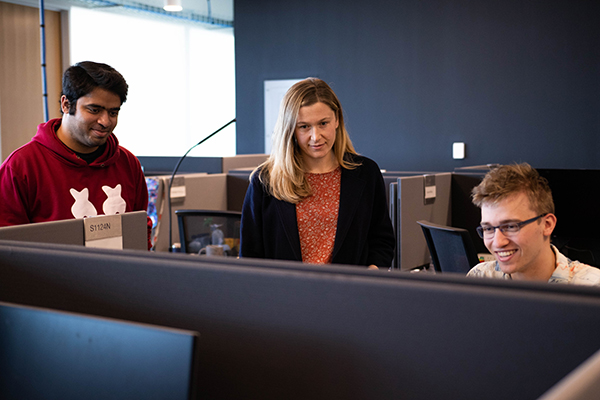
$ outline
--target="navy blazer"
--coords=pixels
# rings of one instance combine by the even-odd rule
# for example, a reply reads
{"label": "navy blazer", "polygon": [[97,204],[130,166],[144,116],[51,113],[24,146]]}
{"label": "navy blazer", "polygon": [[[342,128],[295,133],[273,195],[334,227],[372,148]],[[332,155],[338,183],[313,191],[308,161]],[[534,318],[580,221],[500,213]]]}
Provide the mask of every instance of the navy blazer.
{"label": "navy blazer", "polygon": [[[383,177],[377,164],[366,157],[354,156],[354,161],[362,164],[358,167],[350,170],[342,168],[339,209],[336,235],[333,250],[332,263],[359,265],[367,266],[373,264],[386,269],[391,265],[395,244],[395,238],[388,211]],[[294,204],[276,199],[267,192],[258,178],[258,172],[253,175],[246,194],[242,210],[240,256],[248,257],[302,261],[301,249],[296,214],[296,208]]]}

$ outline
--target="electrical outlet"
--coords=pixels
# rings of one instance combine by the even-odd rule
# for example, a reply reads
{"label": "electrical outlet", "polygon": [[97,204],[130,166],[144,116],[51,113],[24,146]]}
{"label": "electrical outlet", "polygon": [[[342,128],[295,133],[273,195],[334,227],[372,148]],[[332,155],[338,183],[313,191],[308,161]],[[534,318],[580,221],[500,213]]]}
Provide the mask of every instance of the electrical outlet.
{"label": "electrical outlet", "polygon": [[461,142],[455,142],[454,141],[452,151],[454,160],[455,159],[464,159],[465,157],[465,143]]}

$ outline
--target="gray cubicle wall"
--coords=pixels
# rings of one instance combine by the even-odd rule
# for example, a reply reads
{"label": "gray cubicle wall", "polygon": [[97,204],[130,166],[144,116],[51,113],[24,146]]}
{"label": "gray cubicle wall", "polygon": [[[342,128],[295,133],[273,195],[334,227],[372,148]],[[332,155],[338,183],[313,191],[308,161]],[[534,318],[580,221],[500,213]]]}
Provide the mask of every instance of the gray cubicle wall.
{"label": "gray cubicle wall", "polygon": [[[177,219],[175,215],[176,210],[183,209],[227,210],[227,175],[221,173],[217,174],[196,173],[176,175],[172,189],[175,192],[185,194],[171,198],[171,216],[170,223],[171,227],[172,243],[179,243],[179,237]],[[149,178],[158,180],[159,184],[156,208],[157,212],[160,216],[154,231],[154,250],[166,252],[169,248],[169,220],[167,192],[170,176],[157,176]]]}
{"label": "gray cubicle wall", "polygon": [[398,185],[397,181],[389,183],[388,188],[388,207],[389,215],[396,240],[396,245],[394,248],[394,256],[391,267],[392,270],[399,269],[398,264],[398,257],[397,226],[397,196],[397,191]]}
{"label": "gray cubicle wall", "polygon": [[[384,184],[386,188],[386,196],[390,218],[393,226],[395,236],[397,237],[397,220],[398,218],[397,213],[398,209],[397,205],[398,201],[398,181],[397,183],[399,177],[404,177],[428,174],[435,174],[435,172],[415,171],[382,171],[382,175],[384,180]],[[391,268],[394,269],[398,269],[398,245],[394,250],[394,257]]]}
{"label": "gray cubicle wall", "polygon": [[386,188],[386,197],[388,200],[388,206],[391,193],[389,189],[390,189],[390,184],[395,183],[399,177],[404,177],[438,173],[431,171],[387,171],[383,170],[382,175],[384,180],[384,184]]}
{"label": "gray cubicle wall", "polygon": [[[246,154],[226,157],[186,157],[181,163],[179,167],[179,173],[227,173],[229,170],[239,168],[254,168],[264,161],[268,156],[267,154]],[[160,175],[171,175],[181,157],[166,157],[144,156],[137,156],[147,176]]]}
{"label": "gray cubicle wall", "polygon": [[[214,174],[198,173],[194,174],[182,174],[175,176],[174,187],[185,188],[185,196],[171,198],[171,209],[172,243],[179,243],[179,236],[175,211],[181,209],[215,210],[224,211],[241,211],[244,198],[248,185],[247,178],[237,174]],[[161,216],[155,230],[154,247],[155,251],[168,251],[169,246],[168,219],[168,200],[166,196],[170,176],[156,176],[147,178],[158,180],[159,185],[158,190],[159,194],[156,204],[157,213]],[[174,191],[182,193],[181,188]]]}
{"label": "gray cubicle wall", "polygon": [[261,260],[208,258],[179,254],[144,253],[0,242],[0,300],[198,331],[201,336],[201,365],[198,374],[200,398],[213,399],[243,398],[248,399],[401,399],[536,399],[600,348],[600,290],[591,288],[503,281],[450,276],[362,270],[341,266],[311,266],[298,263]]}
{"label": "gray cubicle wall", "polygon": [[[1,227],[0,228],[0,240],[9,240],[31,242],[60,244],[77,245],[81,246],[85,245],[85,232],[83,219],[71,219]],[[121,224],[124,249],[148,250],[147,215],[145,211],[137,211],[121,214]]]}
{"label": "gray cubicle wall", "polygon": [[[396,196],[396,222],[395,227],[397,244],[396,267],[401,270],[406,271],[429,265],[431,260],[425,239],[421,228],[416,221],[425,220],[442,225],[451,225],[451,191],[452,173],[438,173],[429,175],[401,177],[397,179]],[[425,201],[425,176],[435,176],[436,198],[432,201]]]}
{"label": "gray cubicle wall", "polygon": [[[199,209],[229,211],[241,211],[243,200],[248,183],[235,174],[228,175],[228,171],[245,168],[251,170],[267,159],[268,154],[248,154],[228,157],[188,157],[182,162],[178,173],[174,179],[174,187],[185,188],[185,195],[172,198],[171,227],[172,243],[179,243],[179,237],[177,223],[174,212],[179,209]],[[159,217],[154,230],[154,251],[169,251],[169,224],[168,203],[166,194],[172,171],[178,160],[176,157],[140,157],[142,165],[146,165],[145,172],[148,179],[152,179],[158,181],[158,196],[155,206]],[[182,194],[182,189],[176,191]]]}
{"label": "gray cubicle wall", "polygon": [[222,173],[228,173],[232,170],[241,169],[243,168],[248,169],[252,169],[256,167],[266,161],[269,156],[268,154],[246,154],[242,155],[238,155],[231,157],[223,157],[222,162]]}

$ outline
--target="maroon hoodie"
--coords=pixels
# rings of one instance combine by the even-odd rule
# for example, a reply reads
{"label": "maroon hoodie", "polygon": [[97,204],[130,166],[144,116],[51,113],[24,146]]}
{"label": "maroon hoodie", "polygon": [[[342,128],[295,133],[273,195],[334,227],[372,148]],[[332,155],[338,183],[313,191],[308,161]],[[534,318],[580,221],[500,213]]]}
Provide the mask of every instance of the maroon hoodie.
{"label": "maroon hoodie", "polygon": [[38,126],[37,133],[29,143],[14,151],[0,166],[0,226],[68,219],[97,215],[107,215],[142,210],[147,211],[148,195],[145,180],[139,161],[132,153],[120,146],[116,137],[112,133],[108,138],[104,153],[89,165],[61,142],[55,134],[61,123],[61,118],[51,120]]}

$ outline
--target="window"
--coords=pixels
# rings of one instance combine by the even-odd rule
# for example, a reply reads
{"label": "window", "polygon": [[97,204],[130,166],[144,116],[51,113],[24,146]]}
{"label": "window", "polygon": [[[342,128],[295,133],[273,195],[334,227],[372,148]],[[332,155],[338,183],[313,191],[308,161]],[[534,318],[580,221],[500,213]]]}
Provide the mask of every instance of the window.
{"label": "window", "polygon": [[[233,28],[219,28],[181,23],[173,23],[153,18],[139,17],[89,9],[73,7],[70,14],[70,30],[71,64],[87,60],[109,64],[123,74],[129,85],[128,99],[121,109],[119,120],[115,133],[121,145],[133,152],[136,156],[181,156],[192,146],[235,117],[235,72]],[[236,154],[235,137],[235,123],[224,130],[191,152],[189,156],[231,156]]]}

